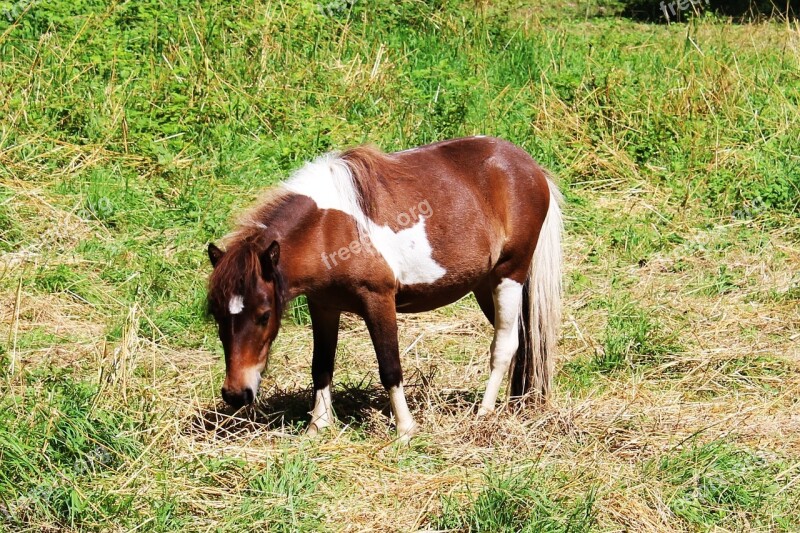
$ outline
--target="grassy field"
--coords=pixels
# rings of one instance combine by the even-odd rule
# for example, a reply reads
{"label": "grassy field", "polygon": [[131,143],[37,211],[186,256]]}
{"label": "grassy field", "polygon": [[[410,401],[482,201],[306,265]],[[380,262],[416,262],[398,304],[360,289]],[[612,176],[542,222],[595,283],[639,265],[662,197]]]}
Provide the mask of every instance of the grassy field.
{"label": "grassy field", "polygon": [[[800,25],[782,21],[744,26],[708,16],[680,25],[643,24],[616,17],[614,6],[504,1],[202,1],[24,0],[0,3],[0,427],[0,528],[7,530],[274,531],[452,530],[463,531],[797,531],[800,521]],[[225,366],[213,325],[205,314],[206,244],[227,233],[237,212],[304,161],[327,150],[370,141],[390,151],[449,137],[480,133],[501,136],[521,145],[557,175],[566,196],[566,305],[557,382],[552,404],[543,410],[504,410],[484,421],[474,416],[487,376],[491,331],[471,297],[433,313],[402,317],[400,338],[411,408],[423,428],[409,448],[393,445],[387,404],[365,328],[354,316],[344,319],[333,398],[340,425],[315,441],[302,438],[310,406],[310,330],[301,301],[293,307],[275,346],[257,406],[231,415],[218,399]]]}

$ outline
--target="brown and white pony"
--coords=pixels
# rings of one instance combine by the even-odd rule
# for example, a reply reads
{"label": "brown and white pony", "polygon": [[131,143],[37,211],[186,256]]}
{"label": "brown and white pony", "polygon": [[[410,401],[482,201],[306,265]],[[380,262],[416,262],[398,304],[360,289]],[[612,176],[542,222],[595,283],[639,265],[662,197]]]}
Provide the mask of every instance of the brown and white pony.
{"label": "brown and white pony", "polygon": [[561,195],[543,169],[522,149],[500,138],[474,137],[444,141],[387,155],[368,145],[326,155],[308,163],[259,202],[226,240],[226,252],[210,243],[208,253],[214,269],[209,282],[209,308],[216,320],[225,355],[226,375],[222,390],[224,401],[237,407],[254,401],[271,345],[278,332],[285,304],[299,295],[307,295],[313,334],[312,376],[315,400],[308,432],[313,434],[332,423],[331,390],[340,314],[348,311],[364,318],[376,352],[381,383],[388,392],[399,438],[407,441],[417,428],[406,403],[398,344],[396,312],[424,312],[452,303],[471,291],[495,330],[491,348],[491,373],[478,415],[493,412],[504,374],[509,373],[511,397],[529,394],[540,401],[546,400],[551,386],[561,305]]}

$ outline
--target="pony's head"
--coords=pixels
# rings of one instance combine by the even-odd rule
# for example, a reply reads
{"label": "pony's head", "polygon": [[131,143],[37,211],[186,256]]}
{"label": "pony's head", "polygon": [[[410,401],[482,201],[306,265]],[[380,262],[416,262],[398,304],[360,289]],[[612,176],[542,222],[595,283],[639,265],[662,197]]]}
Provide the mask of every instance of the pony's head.
{"label": "pony's head", "polygon": [[225,253],[213,244],[209,244],[208,254],[214,269],[209,281],[208,308],[216,321],[225,356],[226,375],[221,392],[226,403],[238,407],[253,402],[257,394],[262,372],[267,364],[270,347],[278,332],[285,299],[285,288],[279,267],[280,245],[275,241],[265,248],[252,241],[243,241],[232,244]]}

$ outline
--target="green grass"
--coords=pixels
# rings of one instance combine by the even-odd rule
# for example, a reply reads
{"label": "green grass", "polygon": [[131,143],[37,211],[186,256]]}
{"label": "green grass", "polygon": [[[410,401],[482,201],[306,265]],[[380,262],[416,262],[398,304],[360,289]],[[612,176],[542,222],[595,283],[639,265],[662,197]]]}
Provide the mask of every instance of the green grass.
{"label": "green grass", "polygon": [[441,514],[433,518],[432,525],[436,530],[511,532],[571,532],[591,531],[595,523],[593,504],[596,496],[594,488],[589,487],[582,496],[570,498],[555,496],[559,491],[558,481],[564,481],[556,473],[543,471],[534,466],[511,472],[498,471],[488,468],[485,475],[486,486],[466,505],[457,498],[452,497],[443,499]]}
{"label": "green grass", "polygon": [[266,469],[256,474],[249,479],[244,499],[239,507],[237,520],[230,524],[230,530],[238,530],[236,525],[247,529],[262,526],[272,531],[286,531],[313,530],[320,527],[320,514],[313,497],[319,486],[319,477],[312,463],[301,455],[292,454],[268,465]]}
{"label": "green grass", "polygon": [[628,301],[615,301],[605,305],[607,320],[602,339],[602,345],[594,356],[585,355],[574,359],[565,364],[559,377],[559,385],[578,393],[591,390],[601,376],[613,376],[617,374],[626,374],[634,376],[643,372],[657,373],[666,376],[671,372],[667,370],[659,372],[658,367],[669,361],[679,361],[683,350],[678,341],[679,331],[668,331],[666,327],[658,322],[659,311],[643,309]]}
{"label": "green grass", "polygon": [[[71,377],[42,371],[27,377],[30,384],[2,400],[2,463],[0,470],[0,488],[8,526],[19,527],[33,523],[61,524],[72,527],[95,523],[98,519],[123,516],[132,498],[122,498],[105,493],[97,482],[141,452],[142,445],[136,434],[145,422],[114,411],[95,407],[96,389],[85,383],[76,382]],[[32,406],[24,417],[20,417],[18,410],[21,405]],[[43,382],[44,387],[34,385]]]}
{"label": "green grass", "polygon": [[[725,528],[795,531],[799,445],[793,417],[800,388],[796,359],[800,225],[800,70],[796,21],[743,25],[707,14],[686,24],[644,24],[619,16],[623,2],[483,2],[440,0],[355,2],[171,1],[44,0],[0,3],[0,409],[0,527],[9,530],[363,530],[384,528],[494,531],[697,530]],[[214,419],[224,370],[221,346],[205,309],[206,245],[231,229],[233,216],[264,190],[319,153],[368,141],[393,151],[449,137],[479,133],[504,137],[522,146],[558,177],[566,199],[566,313],[554,403],[545,410],[502,411],[495,420],[474,421],[471,410],[484,385],[491,332],[472,298],[400,326],[412,408],[424,431],[408,450],[391,446],[386,396],[378,390],[374,354],[362,324],[344,318],[334,397],[341,424],[314,444],[297,438],[307,421],[310,341],[307,302],[293,301],[274,351],[258,409]]]}
{"label": "green grass", "polygon": [[782,494],[783,481],[781,477],[788,465],[779,459],[735,447],[723,442],[713,442],[708,444],[690,447],[681,452],[661,459],[657,465],[653,465],[656,474],[673,488],[668,503],[670,508],[677,516],[698,527],[707,528],[717,526],[732,529],[755,528],[792,530],[800,526],[797,516],[787,511],[798,503],[792,495]]}
{"label": "green grass", "polygon": [[[295,450],[255,468],[240,460],[200,459],[165,461],[150,456],[148,466],[152,493],[141,497],[134,492],[120,494],[119,488],[109,484],[116,474],[140,465],[148,429],[156,422],[157,408],[142,398],[124,405],[106,406],[114,392],[76,381],[68,373],[43,370],[27,375],[28,383],[14,395],[3,398],[0,438],[3,460],[0,469],[0,491],[4,525],[17,530],[37,523],[42,527],[65,527],[79,529],[99,529],[111,522],[127,529],[146,522],[151,530],[173,531],[192,526],[190,504],[174,491],[175,476],[188,476],[201,488],[214,491],[221,485],[244,486],[239,506],[224,510],[226,529],[266,527],[270,530],[293,531],[306,528],[314,529],[319,522],[317,506],[312,496],[320,483],[313,462]],[[33,406],[25,416],[16,416],[21,406]]]}
{"label": "green grass", "polygon": [[656,312],[639,309],[634,305],[627,302],[610,306],[609,315],[603,342],[603,353],[593,361],[594,367],[601,372],[610,372],[624,368],[634,369],[643,366],[660,364],[663,360],[665,355],[679,352],[680,348],[676,341],[663,332],[663,328],[657,321]]}

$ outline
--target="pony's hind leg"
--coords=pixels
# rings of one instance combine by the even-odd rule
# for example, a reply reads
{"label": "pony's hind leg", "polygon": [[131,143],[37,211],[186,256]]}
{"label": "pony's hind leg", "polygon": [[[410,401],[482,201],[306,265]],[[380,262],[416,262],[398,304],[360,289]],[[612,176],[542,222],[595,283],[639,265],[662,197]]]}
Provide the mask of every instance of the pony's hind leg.
{"label": "pony's hind leg", "polygon": [[494,306],[494,322],[495,332],[491,347],[490,375],[478,416],[482,416],[494,411],[497,398],[502,381],[508,370],[519,344],[518,330],[519,326],[519,317],[523,293],[523,284],[505,277],[494,289],[492,294]]}
{"label": "pony's hind leg", "polygon": [[314,436],[321,430],[331,425],[334,419],[332,407],[331,385],[334,368],[335,353],[338,339],[338,332],[340,315],[339,311],[324,309],[309,299],[308,305],[312,323],[313,340],[312,377],[315,396],[314,407],[310,413],[311,421],[307,430],[307,435]]}
{"label": "pony's hind leg", "polygon": [[473,290],[474,295],[478,303],[480,308],[486,317],[490,324],[494,326],[495,320],[495,308],[493,298],[493,288],[488,281]]}

